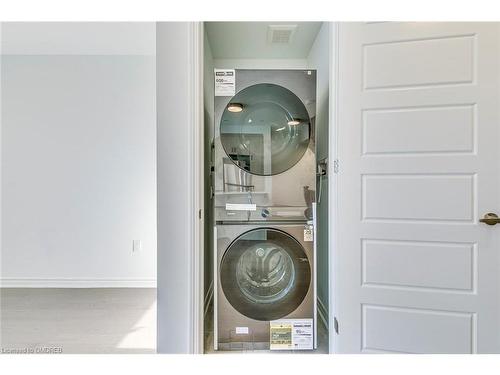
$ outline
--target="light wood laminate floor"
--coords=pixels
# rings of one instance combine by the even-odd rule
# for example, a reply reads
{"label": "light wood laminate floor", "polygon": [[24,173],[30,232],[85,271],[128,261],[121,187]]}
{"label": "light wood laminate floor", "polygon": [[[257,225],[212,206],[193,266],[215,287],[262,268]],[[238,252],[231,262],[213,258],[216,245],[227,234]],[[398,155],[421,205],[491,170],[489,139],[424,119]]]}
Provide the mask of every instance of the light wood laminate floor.
{"label": "light wood laminate floor", "polygon": [[37,351],[44,348],[54,348],[65,353],[156,353],[156,289],[144,288],[97,288],[93,289],[67,288],[2,288],[0,292],[0,350],[26,350]]}
{"label": "light wood laminate floor", "polygon": [[[74,288],[0,288],[0,351],[27,350],[34,352],[47,348],[65,353],[156,353],[156,289],[144,288],[96,288],[90,289]],[[205,353],[229,353],[213,351],[213,311],[211,305],[205,323]],[[328,340],[326,328],[320,323],[318,327],[318,350],[298,353],[328,353]],[[257,350],[243,353],[278,353]]]}

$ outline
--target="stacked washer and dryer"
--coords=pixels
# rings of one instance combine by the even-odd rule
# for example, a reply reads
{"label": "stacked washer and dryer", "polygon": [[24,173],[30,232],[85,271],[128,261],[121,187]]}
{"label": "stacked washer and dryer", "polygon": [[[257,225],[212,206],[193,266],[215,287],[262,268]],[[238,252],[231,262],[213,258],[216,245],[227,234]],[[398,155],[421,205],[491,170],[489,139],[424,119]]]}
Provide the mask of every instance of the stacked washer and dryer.
{"label": "stacked washer and dryer", "polygon": [[214,237],[214,350],[311,350],[316,348],[316,250],[315,233],[316,223],[315,202],[316,180],[315,135],[314,125],[316,110],[316,71],[309,70],[233,70],[233,92],[215,93],[215,136],[213,142]]}

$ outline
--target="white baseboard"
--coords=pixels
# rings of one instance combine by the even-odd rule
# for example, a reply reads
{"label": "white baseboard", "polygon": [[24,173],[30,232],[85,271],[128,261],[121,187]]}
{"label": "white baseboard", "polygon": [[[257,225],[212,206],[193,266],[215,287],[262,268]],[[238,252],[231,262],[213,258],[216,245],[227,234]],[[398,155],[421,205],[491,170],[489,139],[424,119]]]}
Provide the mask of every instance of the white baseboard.
{"label": "white baseboard", "polygon": [[208,311],[208,309],[213,298],[214,289],[213,288],[213,279],[210,284],[207,292],[204,299],[204,316],[206,316]]}
{"label": "white baseboard", "polygon": [[319,297],[317,299],[318,305],[317,303],[318,308],[317,310],[319,319],[323,322],[324,326],[328,329],[328,318],[327,320],[328,314],[328,310],[325,305]]}
{"label": "white baseboard", "polygon": [[69,278],[57,278],[53,279],[43,278],[2,278],[0,281],[0,288],[121,288],[156,288],[156,279],[91,279]]}

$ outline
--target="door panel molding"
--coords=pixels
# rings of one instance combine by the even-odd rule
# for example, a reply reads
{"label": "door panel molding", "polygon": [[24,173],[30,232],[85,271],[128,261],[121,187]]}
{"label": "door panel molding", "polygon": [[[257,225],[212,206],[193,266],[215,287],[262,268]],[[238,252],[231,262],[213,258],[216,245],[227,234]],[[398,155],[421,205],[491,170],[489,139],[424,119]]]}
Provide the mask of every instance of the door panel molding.
{"label": "door panel molding", "polygon": [[341,23],[337,25],[332,106],[333,130],[330,140],[330,149],[339,167],[330,187],[332,220],[330,250],[334,259],[331,263],[332,314],[339,321],[339,334],[331,336],[334,351],[340,353],[380,352],[432,353],[500,353],[500,347],[500,233],[498,228],[479,223],[478,219],[488,212],[500,213],[499,85],[500,28],[498,23],[453,23],[391,22],[385,23]]}

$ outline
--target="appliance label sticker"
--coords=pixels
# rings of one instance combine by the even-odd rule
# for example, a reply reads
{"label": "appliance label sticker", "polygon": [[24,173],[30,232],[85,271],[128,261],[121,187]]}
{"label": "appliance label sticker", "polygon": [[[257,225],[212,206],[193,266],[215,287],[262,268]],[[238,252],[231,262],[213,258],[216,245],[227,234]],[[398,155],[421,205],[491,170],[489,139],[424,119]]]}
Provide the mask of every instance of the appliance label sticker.
{"label": "appliance label sticker", "polygon": [[313,350],[313,319],[281,319],[270,322],[270,350]]}
{"label": "appliance label sticker", "polygon": [[249,328],[247,327],[236,327],[235,330],[236,334],[249,334]]}
{"label": "appliance label sticker", "polygon": [[215,96],[231,96],[231,97],[235,95],[235,69],[214,69],[215,85]]}
{"label": "appliance label sticker", "polygon": [[313,230],[311,227],[304,229],[304,241],[307,242],[312,242],[314,237]]}
{"label": "appliance label sticker", "polygon": [[256,204],[242,204],[230,203],[226,203],[225,209],[227,210],[225,211],[256,211]]}

